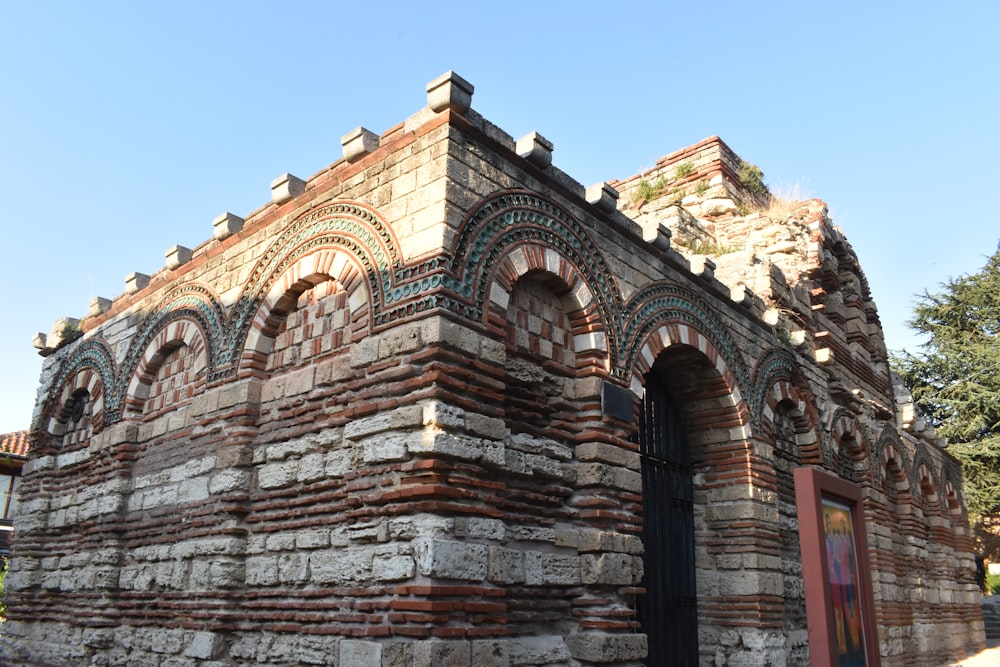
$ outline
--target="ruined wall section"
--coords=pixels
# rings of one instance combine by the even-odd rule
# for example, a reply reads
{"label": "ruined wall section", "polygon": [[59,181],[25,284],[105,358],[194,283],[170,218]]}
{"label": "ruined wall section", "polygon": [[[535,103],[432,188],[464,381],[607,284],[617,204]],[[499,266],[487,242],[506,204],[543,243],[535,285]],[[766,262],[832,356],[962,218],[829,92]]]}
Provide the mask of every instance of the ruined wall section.
{"label": "ruined wall section", "polygon": [[673,247],[690,259],[696,272],[708,264],[708,271],[737,292],[746,286],[762,299],[768,310],[764,319],[776,327],[783,340],[822,363],[828,372],[831,393],[843,395],[843,401],[859,401],[881,416],[892,412],[893,404],[884,339],[872,295],[854,252],[821,200],[791,201],[772,197],[762,182],[739,172],[745,163],[716,136],[658,161],[655,169],[617,184],[622,191],[621,210],[635,219],[644,229],[647,240],[661,225],[669,230]]}

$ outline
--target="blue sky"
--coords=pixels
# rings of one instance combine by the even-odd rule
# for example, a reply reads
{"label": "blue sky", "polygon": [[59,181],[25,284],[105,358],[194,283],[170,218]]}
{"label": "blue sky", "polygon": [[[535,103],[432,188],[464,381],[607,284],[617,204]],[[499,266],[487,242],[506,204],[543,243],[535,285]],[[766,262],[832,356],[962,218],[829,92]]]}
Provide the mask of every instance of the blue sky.
{"label": "blue sky", "polygon": [[360,125],[381,134],[426,104],[425,83],[451,68],[477,86],[472,107],[515,137],[536,130],[555,143],[554,164],[584,184],[627,176],[652,166],[657,157],[717,134],[744,158],[761,166],[772,189],[793,188],[825,200],[857,252],[874,294],[890,348],[914,347],[918,342],[905,326],[916,294],[981,267],[1000,239],[995,201],[1000,149],[1000,59],[995,44],[1000,21],[1000,3],[861,2],[673,3],[506,2],[502,3],[172,2],[38,2],[0,4],[0,214],[4,243],[0,279],[7,303],[0,333],[0,433],[28,427],[41,363],[30,338],[62,316],[83,316],[93,296],[116,297],[130,272],[154,273],[173,244],[195,247],[211,235],[211,218],[227,210],[243,216],[269,201],[269,181],[286,171],[306,178],[340,157],[340,136]]}

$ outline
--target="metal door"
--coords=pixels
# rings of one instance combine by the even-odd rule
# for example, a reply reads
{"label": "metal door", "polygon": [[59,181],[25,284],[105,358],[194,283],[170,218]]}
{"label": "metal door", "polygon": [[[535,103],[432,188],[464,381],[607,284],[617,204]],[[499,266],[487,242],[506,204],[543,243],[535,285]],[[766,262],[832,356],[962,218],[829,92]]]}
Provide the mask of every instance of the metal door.
{"label": "metal door", "polygon": [[644,585],[648,593],[638,601],[638,614],[642,629],[649,637],[648,667],[684,667],[698,664],[698,641],[694,550],[693,473],[676,408],[664,386],[651,374],[647,379],[638,432],[643,486],[643,503]]}

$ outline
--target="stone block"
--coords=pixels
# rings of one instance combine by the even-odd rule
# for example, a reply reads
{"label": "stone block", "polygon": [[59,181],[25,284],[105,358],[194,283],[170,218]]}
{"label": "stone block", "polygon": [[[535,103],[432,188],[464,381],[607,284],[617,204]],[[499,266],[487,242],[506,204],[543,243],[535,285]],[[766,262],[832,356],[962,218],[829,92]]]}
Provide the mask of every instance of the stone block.
{"label": "stone block", "polygon": [[192,249],[178,245],[174,245],[165,252],[165,266],[170,270],[174,270],[191,261],[192,257]]}
{"label": "stone block", "polygon": [[435,113],[450,109],[459,113],[463,113],[469,110],[471,106],[471,99],[474,92],[474,86],[466,80],[452,71],[448,71],[429,82],[426,87],[428,107]]}
{"label": "stone block", "polygon": [[373,463],[380,463],[406,460],[409,456],[409,441],[419,437],[418,435],[400,434],[391,433],[377,435],[363,440],[358,443],[361,449],[363,461],[368,464]]}
{"label": "stone block", "polygon": [[465,427],[471,433],[486,438],[494,440],[501,440],[508,435],[508,431],[505,421],[500,418],[489,417],[476,413],[467,413],[464,415]]}
{"label": "stone block", "polygon": [[287,487],[297,482],[299,460],[289,461],[262,466],[257,472],[258,484],[262,489],[274,489]]}
{"label": "stone block", "polygon": [[485,545],[437,539],[419,538],[415,541],[417,562],[421,575],[451,579],[478,581],[487,578],[489,548]]}
{"label": "stone block", "polygon": [[190,638],[184,652],[184,656],[204,660],[212,659],[218,657],[224,645],[224,641],[221,636],[211,632],[195,632]]}
{"label": "stone block", "polygon": [[360,667],[363,665],[372,665],[372,667],[380,667],[382,663],[382,645],[377,642],[367,641],[359,639],[342,639],[340,642],[340,664],[344,667],[348,665],[357,665]]}
{"label": "stone block", "polygon": [[208,486],[209,493],[213,495],[235,492],[249,492],[252,479],[252,475],[249,471],[231,468],[227,468],[220,471],[209,479]]}
{"label": "stone block", "polygon": [[305,181],[289,173],[286,173],[271,181],[272,203],[277,204],[281,204],[303,193],[305,189]]}
{"label": "stone block", "polygon": [[362,127],[358,127],[343,136],[341,140],[343,155],[344,159],[350,162],[354,162],[361,158],[365,155],[377,149],[379,145],[379,136],[375,133],[368,130]]}
{"label": "stone block", "polygon": [[295,537],[295,544],[298,549],[314,549],[328,547],[330,543],[330,534],[329,529],[323,528],[316,528],[299,531]]}
{"label": "stone block", "polygon": [[383,412],[351,422],[344,427],[343,437],[348,440],[354,440],[391,430],[419,427],[423,424],[423,407],[418,405],[400,407],[391,411]]}
{"label": "stone block", "polygon": [[223,240],[236,233],[242,230],[244,223],[244,219],[230,212],[226,212],[221,214],[213,219],[213,237],[217,240]]}
{"label": "stone block", "polygon": [[100,297],[93,297],[90,302],[89,315],[95,317],[108,311],[111,307],[113,303],[111,299]]}
{"label": "stone block", "polygon": [[381,582],[387,582],[408,580],[413,577],[415,570],[415,564],[413,558],[408,555],[378,555],[373,558],[372,565],[372,575],[375,580]]}
{"label": "stone block", "polygon": [[458,407],[449,405],[435,400],[423,405],[423,425],[428,426],[434,426],[446,429],[460,429],[464,427],[465,423],[465,411]]}
{"label": "stone block", "polygon": [[573,658],[584,662],[601,663],[614,663],[641,660],[647,656],[648,649],[647,638],[645,634],[610,634],[595,632],[570,633],[566,638],[565,642]]}
{"label": "stone block", "polygon": [[445,641],[435,640],[424,640],[413,645],[413,667],[467,667],[471,664],[471,646],[470,642],[462,640]]}
{"label": "stone block", "polygon": [[132,295],[146,288],[149,284],[150,276],[146,274],[134,272],[125,277],[126,289],[126,293]]}
{"label": "stone block", "polygon": [[619,197],[619,193],[609,184],[605,182],[601,182],[590,186],[586,188],[585,198],[587,202],[594,205],[606,213],[614,212],[617,208],[617,201]]}
{"label": "stone block", "polygon": [[534,131],[516,140],[515,150],[519,156],[527,159],[538,167],[544,168],[549,166],[552,161],[553,144],[548,140],[538,133]]}
{"label": "stone block", "polygon": [[[641,581],[641,559],[622,553],[604,553],[602,554],[586,554],[581,557],[581,579],[584,584],[595,584],[629,586],[638,585]],[[636,572],[636,564],[640,569]]]}
{"label": "stone block", "polygon": [[478,667],[507,667],[511,664],[509,653],[509,640],[500,640],[490,639],[488,640],[474,640],[471,644],[471,665]]}
{"label": "stone block", "polygon": [[525,554],[525,576],[527,585],[577,585],[581,583],[581,568],[580,557],[575,556],[545,553],[536,551],[530,551]]}
{"label": "stone block", "polygon": [[361,548],[333,549],[311,552],[309,564],[312,584],[343,584],[367,581],[371,577],[373,556],[368,546]]}
{"label": "stone block", "polygon": [[558,636],[513,637],[509,642],[509,652],[511,664],[516,665],[534,665],[565,664],[572,656],[570,651],[564,639]]}
{"label": "stone block", "polygon": [[482,461],[502,465],[504,461],[504,448],[502,443],[476,438],[456,435],[438,431],[426,430],[417,437],[409,438],[406,445],[411,453],[435,453],[470,461]]}

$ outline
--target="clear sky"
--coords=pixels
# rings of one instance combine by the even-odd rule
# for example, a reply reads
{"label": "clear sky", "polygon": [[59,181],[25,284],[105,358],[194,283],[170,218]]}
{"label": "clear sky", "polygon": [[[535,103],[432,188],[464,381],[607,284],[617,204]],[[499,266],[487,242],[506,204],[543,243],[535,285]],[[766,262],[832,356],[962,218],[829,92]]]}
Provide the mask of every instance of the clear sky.
{"label": "clear sky", "polygon": [[0,221],[3,243],[0,280],[6,303],[0,329],[0,433],[28,427],[41,363],[30,339],[62,316],[83,316],[93,296],[113,297],[124,291],[124,277],[134,271],[151,274],[164,265],[164,251],[176,244],[194,247],[211,236],[211,219],[226,210],[244,216],[270,200],[270,180],[287,171],[306,179],[341,156],[340,136],[360,125],[380,134],[426,105],[425,83],[451,68],[476,86],[472,107],[515,137],[536,130],[555,143],[554,164],[583,184],[628,176],[653,165],[657,157],[717,134],[745,159],[761,166],[772,189],[793,188],[825,200],[857,252],[872,288],[890,348],[913,348],[918,342],[906,327],[915,294],[982,267],[1000,239],[997,210],[1000,100],[1000,2],[555,2],[239,2],[171,0],[167,2],[15,2],[0,2]]}

